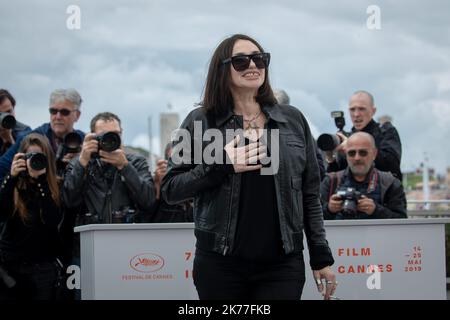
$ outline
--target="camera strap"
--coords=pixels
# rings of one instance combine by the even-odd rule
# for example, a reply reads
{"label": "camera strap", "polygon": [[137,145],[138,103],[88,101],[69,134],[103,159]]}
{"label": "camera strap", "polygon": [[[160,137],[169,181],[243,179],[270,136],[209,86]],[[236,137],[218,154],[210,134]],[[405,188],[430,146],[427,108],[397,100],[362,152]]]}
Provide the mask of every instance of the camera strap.
{"label": "camera strap", "polygon": [[367,190],[367,194],[374,192],[376,190],[378,181],[378,175],[374,167],[371,171],[370,175],[369,182]]}

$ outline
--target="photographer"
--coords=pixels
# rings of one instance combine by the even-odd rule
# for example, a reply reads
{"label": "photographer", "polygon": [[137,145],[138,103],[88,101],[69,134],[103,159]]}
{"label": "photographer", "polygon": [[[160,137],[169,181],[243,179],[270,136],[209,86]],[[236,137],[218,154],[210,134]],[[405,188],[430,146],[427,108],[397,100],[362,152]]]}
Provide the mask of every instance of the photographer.
{"label": "photographer", "polygon": [[[375,162],[375,166],[378,170],[391,172],[397,178],[402,182],[402,174],[400,168],[401,156],[402,150],[400,138],[396,129],[390,122],[382,126],[373,120],[376,109],[373,96],[368,92],[360,90],[354,93],[351,97],[349,103],[349,110],[353,126],[351,134],[361,131],[366,132],[373,136],[378,153]],[[347,163],[345,159],[345,155],[347,150],[347,137],[341,133],[337,133],[342,143],[332,152],[326,152],[326,160],[328,164],[327,172],[335,172],[347,168]]]}
{"label": "photographer", "polygon": [[374,167],[374,161],[377,155],[374,138],[370,134],[363,132],[357,132],[350,137],[346,142],[346,151],[348,166],[346,169],[335,173],[328,173],[321,186],[321,193],[322,205],[325,219],[376,219],[399,218],[406,218],[406,198],[400,181],[393,176],[390,172],[385,172],[378,170]]}
{"label": "photographer", "polygon": [[15,120],[15,108],[16,102],[14,98],[8,91],[4,89],[0,89],[0,157],[12,146],[19,135],[27,131],[31,131],[30,127],[22,123]]}
{"label": "photographer", "polygon": [[87,134],[84,140],[80,155],[68,165],[64,181],[63,198],[65,204],[68,208],[85,204],[88,212],[79,218],[77,224],[100,223],[123,223],[139,221],[144,218],[145,212],[149,212],[155,200],[155,189],[146,159],[142,156],[125,153],[121,141],[122,129],[120,119],[114,114],[106,112],[97,115],[90,121],[91,133]]}
{"label": "photographer", "polygon": [[156,200],[154,206],[150,211],[152,212],[150,223],[166,223],[189,222],[193,222],[193,199],[188,200],[177,204],[169,204],[161,198],[161,183],[167,172],[168,158],[169,160],[172,150],[172,143],[170,142],[165,146],[164,159],[158,160],[156,164],[156,169],[154,173],[154,182],[156,193]]}
{"label": "photographer", "polygon": [[62,218],[59,189],[57,182],[54,155],[46,138],[39,134],[33,133],[25,137],[20,144],[19,152],[14,156],[10,172],[4,180],[0,188],[0,221],[5,222],[5,226],[0,241],[0,300],[47,300],[56,298],[56,289],[60,268],[57,262],[56,258],[60,252],[60,244],[58,232],[58,225]]}
{"label": "photographer", "polygon": [[[50,123],[46,123],[31,131],[46,136],[54,153],[58,153],[58,150],[63,142],[65,137],[68,133],[75,132],[83,139],[84,133],[73,128],[75,122],[77,122],[81,113],[80,108],[82,101],[80,94],[75,89],[59,89],[53,91],[50,96],[49,110],[50,116]],[[0,181],[7,175],[10,170],[14,155],[16,154],[22,139],[29,133],[19,136],[17,140],[0,159]],[[56,162],[67,164],[75,154],[65,154],[63,158]],[[58,176],[63,176],[64,166],[59,165]]]}

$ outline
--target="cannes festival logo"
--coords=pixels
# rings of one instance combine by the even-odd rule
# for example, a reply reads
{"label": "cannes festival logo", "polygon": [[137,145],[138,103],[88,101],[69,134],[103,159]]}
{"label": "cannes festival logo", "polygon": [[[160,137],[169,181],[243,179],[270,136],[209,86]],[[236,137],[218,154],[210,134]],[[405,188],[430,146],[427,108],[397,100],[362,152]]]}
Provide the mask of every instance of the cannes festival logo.
{"label": "cannes festival logo", "polygon": [[130,264],[131,268],[139,272],[146,273],[150,273],[155,272],[163,268],[164,264],[164,258],[156,254],[150,253],[143,253],[133,257],[130,261]]}

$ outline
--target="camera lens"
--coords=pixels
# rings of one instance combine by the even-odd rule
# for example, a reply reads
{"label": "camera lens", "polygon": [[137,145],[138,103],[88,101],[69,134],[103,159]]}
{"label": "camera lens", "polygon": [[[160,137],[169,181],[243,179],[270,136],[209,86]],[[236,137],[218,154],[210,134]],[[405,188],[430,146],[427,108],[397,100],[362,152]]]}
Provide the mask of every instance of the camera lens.
{"label": "camera lens", "polygon": [[66,153],[78,153],[81,149],[82,139],[80,135],[78,133],[74,132],[69,132],[71,133],[66,134],[64,138],[64,145]]}
{"label": "camera lens", "polygon": [[119,148],[121,144],[121,139],[119,135],[117,133],[113,132],[107,132],[102,135],[98,137],[99,143],[99,149],[103,150],[107,152],[111,152]]}
{"label": "camera lens", "polygon": [[34,170],[39,171],[46,168],[47,166],[47,158],[44,154],[40,153],[30,153],[26,155],[27,160],[28,159],[30,159],[30,167]]}
{"label": "camera lens", "polygon": [[357,210],[357,203],[352,199],[346,199],[343,204],[343,209],[342,211],[345,215],[350,216],[356,216]]}
{"label": "camera lens", "polygon": [[328,134],[324,133],[326,134],[322,134],[318,137],[317,144],[317,145],[321,150],[326,151],[331,151],[335,149],[341,142],[340,138],[335,134]]}
{"label": "camera lens", "polygon": [[15,117],[8,113],[6,113],[0,112],[0,125],[5,129],[10,129],[14,128],[16,124],[16,120]]}

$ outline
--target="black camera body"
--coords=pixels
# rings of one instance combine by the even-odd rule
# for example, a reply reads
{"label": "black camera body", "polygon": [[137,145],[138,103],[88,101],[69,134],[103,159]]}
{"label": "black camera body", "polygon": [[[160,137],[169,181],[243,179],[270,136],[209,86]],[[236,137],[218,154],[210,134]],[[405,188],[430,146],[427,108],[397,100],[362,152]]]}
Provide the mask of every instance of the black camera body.
{"label": "black camera body", "polygon": [[0,127],[6,129],[11,129],[15,127],[16,125],[16,120],[14,116],[9,113],[4,112],[0,112]]}
{"label": "black camera body", "polygon": [[71,133],[68,133],[64,136],[63,141],[58,148],[56,155],[56,159],[58,162],[62,160],[66,154],[71,153],[78,153],[81,151],[82,139],[80,135],[78,133],[74,132],[69,132]]}
{"label": "black camera body", "polygon": [[[317,144],[320,149],[324,151],[332,151],[338,146],[342,143],[342,139],[338,135],[325,133],[318,137]],[[336,127],[338,128],[338,132],[341,133],[347,137],[351,134],[345,131],[344,132],[345,122],[344,111],[331,111],[331,117],[334,118]]]}
{"label": "black camera body", "polygon": [[[45,169],[48,165],[48,161],[46,156],[42,153],[38,152],[29,152],[24,155],[23,159],[26,160],[30,159],[30,166],[33,170],[38,171]],[[28,170],[27,170],[20,172],[20,176],[25,177],[28,175]]]}
{"label": "black camera body", "polygon": [[110,152],[114,151],[120,148],[121,144],[121,140],[120,135],[115,132],[106,132],[96,136],[95,138],[98,142],[98,149],[103,151]]}
{"label": "black camera body", "polygon": [[346,188],[341,188],[337,191],[337,195],[343,200],[343,207],[342,212],[344,216],[351,217],[356,217],[357,213],[358,200],[361,198],[362,194],[354,188],[350,187],[344,187]]}

